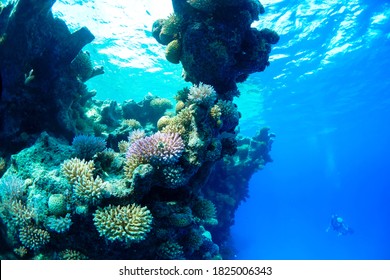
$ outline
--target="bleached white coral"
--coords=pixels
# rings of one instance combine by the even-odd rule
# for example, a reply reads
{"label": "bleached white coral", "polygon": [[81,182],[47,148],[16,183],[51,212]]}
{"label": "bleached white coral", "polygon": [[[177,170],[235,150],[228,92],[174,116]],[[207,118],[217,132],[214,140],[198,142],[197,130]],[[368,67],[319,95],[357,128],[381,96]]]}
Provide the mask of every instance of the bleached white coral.
{"label": "bleached white coral", "polygon": [[214,89],[211,85],[208,85],[201,83],[197,86],[198,85],[193,85],[190,89],[188,96],[188,102],[191,104],[195,104],[207,106],[212,106],[215,101],[217,97],[217,95]]}

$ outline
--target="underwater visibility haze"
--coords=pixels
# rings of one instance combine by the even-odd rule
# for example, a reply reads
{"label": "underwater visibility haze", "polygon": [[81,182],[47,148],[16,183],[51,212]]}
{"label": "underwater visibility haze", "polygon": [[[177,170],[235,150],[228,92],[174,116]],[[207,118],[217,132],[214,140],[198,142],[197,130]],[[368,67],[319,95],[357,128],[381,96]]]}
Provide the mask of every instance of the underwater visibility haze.
{"label": "underwater visibility haze", "polygon": [[390,149],[389,112],[390,100],[390,2],[368,0],[337,1],[237,0],[174,0],[56,1],[4,1],[0,2],[0,72],[1,76],[0,115],[0,259],[390,259]]}

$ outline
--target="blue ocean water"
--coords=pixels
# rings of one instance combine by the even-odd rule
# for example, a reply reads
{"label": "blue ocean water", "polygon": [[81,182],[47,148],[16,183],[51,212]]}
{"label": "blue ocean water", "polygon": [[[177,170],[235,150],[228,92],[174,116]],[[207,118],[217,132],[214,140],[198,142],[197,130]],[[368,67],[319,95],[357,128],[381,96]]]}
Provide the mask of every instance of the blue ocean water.
{"label": "blue ocean water", "polygon": [[[267,165],[252,178],[250,185],[250,197],[238,210],[232,232],[232,241],[237,249],[237,259],[390,259],[390,174],[389,123],[390,85],[389,72],[390,58],[388,54],[390,47],[390,5],[384,1],[319,1],[309,0],[303,1],[270,0],[262,2],[267,12],[254,26],[261,28],[267,27],[279,32],[281,39],[271,52],[271,65],[262,73],[254,74],[240,86],[241,96],[236,102],[242,115],[240,129],[242,134],[251,136],[263,126],[269,126],[277,136],[271,153],[274,162]],[[72,30],[86,25],[97,38],[86,48],[97,65],[103,65],[106,73],[87,82],[89,88],[98,90],[97,98],[121,101],[128,99],[141,100],[147,92],[172,99],[175,92],[188,84],[181,80],[181,65],[172,65],[164,59],[164,49],[151,37],[151,26],[156,19],[165,17],[173,11],[169,0],[96,1],[57,1],[54,7],[55,15],[65,20]],[[355,231],[354,235],[339,236],[334,231],[326,232],[333,213],[339,214]]]}

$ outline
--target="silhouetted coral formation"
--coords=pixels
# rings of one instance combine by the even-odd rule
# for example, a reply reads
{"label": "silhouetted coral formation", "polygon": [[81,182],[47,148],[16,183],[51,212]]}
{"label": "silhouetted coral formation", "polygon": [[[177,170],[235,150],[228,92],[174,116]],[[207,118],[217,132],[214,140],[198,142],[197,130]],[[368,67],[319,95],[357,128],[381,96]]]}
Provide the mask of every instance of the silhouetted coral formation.
{"label": "silhouetted coral formation", "polygon": [[[264,8],[258,0],[227,1],[217,0],[173,0],[174,14],[165,19],[157,20],[153,26],[153,36],[160,44],[167,45],[166,52],[166,59],[173,63],[182,63],[184,80],[197,84],[202,82],[213,86],[220,95],[236,90],[236,82],[242,82],[252,73],[262,71],[269,65],[268,59],[272,44],[276,44],[279,39],[277,33],[269,29],[258,30],[251,27],[252,22],[259,19],[259,14],[264,13]],[[227,94],[224,99],[232,99]]]}
{"label": "silhouetted coral formation", "polygon": [[[83,82],[94,75],[103,73],[103,68],[93,70],[90,60],[85,56],[83,66],[78,63],[77,72],[74,68],[82,48],[94,39],[93,34],[85,27],[71,34],[65,23],[52,15],[51,8],[55,1],[51,0],[34,1],[30,0],[22,0],[9,4],[2,9],[0,15],[0,34],[2,39],[0,46],[0,69],[3,82],[0,106],[0,134],[1,150],[15,151],[29,144],[32,138],[44,130],[60,136],[69,138],[84,129],[83,123],[89,121],[84,114],[83,105],[96,93],[88,91]],[[90,72],[87,77],[85,73],[84,67],[88,67]]]}

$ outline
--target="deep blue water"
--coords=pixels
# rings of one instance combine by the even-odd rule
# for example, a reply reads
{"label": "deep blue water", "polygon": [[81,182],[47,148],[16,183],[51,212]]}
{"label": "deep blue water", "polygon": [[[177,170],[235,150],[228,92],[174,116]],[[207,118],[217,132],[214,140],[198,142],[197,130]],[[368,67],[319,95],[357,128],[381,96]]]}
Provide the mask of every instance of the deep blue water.
{"label": "deep blue water", "polygon": [[[285,87],[264,96],[264,108],[273,107],[263,112],[265,123],[270,126],[277,136],[271,153],[274,161],[252,178],[250,188],[250,199],[242,205],[236,215],[236,223],[232,230],[239,259],[390,259],[390,225],[389,221],[390,207],[390,151],[389,147],[390,139],[389,121],[390,117],[389,54],[390,47],[389,34],[388,20],[372,43],[362,41],[358,50],[334,57],[332,64],[303,80],[298,80],[293,73],[284,80]],[[346,223],[356,231],[353,235],[339,236],[334,232],[326,232],[332,213],[340,214]],[[367,12],[364,16],[356,19],[356,29],[362,28],[373,14]],[[369,9],[377,11],[389,6],[381,3]],[[264,80],[258,75],[252,82],[261,84]],[[330,34],[324,32],[317,35],[327,38]],[[254,212],[258,218],[252,218]],[[306,47],[304,42],[300,47]]]}
{"label": "deep blue water", "polygon": [[[267,11],[256,26],[273,28],[282,36],[280,42],[273,48],[270,67],[264,72],[252,75],[240,88],[242,96],[236,101],[242,114],[240,128],[242,133],[251,136],[255,130],[267,125],[277,135],[271,153],[274,161],[253,176],[250,185],[250,198],[239,207],[232,231],[232,239],[237,249],[237,259],[390,259],[390,128],[390,76],[390,6],[388,1],[319,1],[309,0],[303,1],[262,1]],[[139,100],[149,92],[169,99],[186,84],[181,79],[181,67],[165,62],[163,46],[158,45],[151,36],[151,26],[156,19],[167,16],[171,11],[170,0],[159,0],[160,7],[153,0],[115,1],[63,1],[57,1],[54,7],[55,14],[64,19],[73,31],[85,25],[95,34],[96,40],[86,48],[96,63],[105,67],[106,74],[88,81],[89,88],[97,90],[99,99],[109,98],[120,101],[131,99]],[[339,214],[355,231],[354,235],[339,236],[334,231],[326,232],[333,213]]]}

